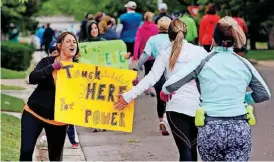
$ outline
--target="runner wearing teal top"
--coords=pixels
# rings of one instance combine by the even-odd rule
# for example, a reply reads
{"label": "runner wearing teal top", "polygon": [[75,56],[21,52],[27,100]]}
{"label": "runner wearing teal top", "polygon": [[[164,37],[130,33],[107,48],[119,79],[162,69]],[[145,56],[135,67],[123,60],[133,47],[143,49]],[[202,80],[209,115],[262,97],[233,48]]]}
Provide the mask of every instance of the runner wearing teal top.
{"label": "runner wearing teal top", "polygon": [[[164,85],[160,96],[167,102],[171,94],[187,83],[194,79],[198,80],[201,96],[200,95],[201,102],[200,106],[205,110],[205,126],[199,127],[197,143],[199,152],[203,161],[248,161],[251,151],[251,131],[246,118],[247,112],[245,108],[245,103],[250,104],[258,103],[270,99],[271,95],[265,82],[255,68],[246,59],[241,57],[234,53],[232,47],[240,48],[246,43],[246,38],[244,33],[235,20],[230,17],[225,17],[220,20],[216,26],[214,32],[214,47],[210,55],[191,62],[184,68],[170,77]],[[251,87],[252,91],[246,93],[247,87]]]}

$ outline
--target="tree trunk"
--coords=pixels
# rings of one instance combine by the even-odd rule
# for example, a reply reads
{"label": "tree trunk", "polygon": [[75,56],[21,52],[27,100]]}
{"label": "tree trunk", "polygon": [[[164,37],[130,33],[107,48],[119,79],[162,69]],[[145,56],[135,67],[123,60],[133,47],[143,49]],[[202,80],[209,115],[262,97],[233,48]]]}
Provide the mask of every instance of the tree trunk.
{"label": "tree trunk", "polygon": [[269,49],[274,49],[274,26],[268,29],[269,33],[269,37],[268,46]]}

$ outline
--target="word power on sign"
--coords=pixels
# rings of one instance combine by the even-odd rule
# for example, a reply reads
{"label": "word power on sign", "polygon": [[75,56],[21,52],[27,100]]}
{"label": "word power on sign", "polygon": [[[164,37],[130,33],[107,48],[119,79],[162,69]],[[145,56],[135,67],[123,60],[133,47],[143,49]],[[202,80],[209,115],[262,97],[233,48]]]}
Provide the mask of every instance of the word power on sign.
{"label": "word power on sign", "polygon": [[123,110],[119,111],[114,109],[114,102],[117,101],[117,95],[125,92],[132,88],[132,82],[136,77],[137,73],[135,71],[92,65],[67,62],[62,62],[63,68],[57,71],[56,91],[55,106],[55,119],[56,121],[80,126],[119,131],[132,132],[134,108],[134,100]]}

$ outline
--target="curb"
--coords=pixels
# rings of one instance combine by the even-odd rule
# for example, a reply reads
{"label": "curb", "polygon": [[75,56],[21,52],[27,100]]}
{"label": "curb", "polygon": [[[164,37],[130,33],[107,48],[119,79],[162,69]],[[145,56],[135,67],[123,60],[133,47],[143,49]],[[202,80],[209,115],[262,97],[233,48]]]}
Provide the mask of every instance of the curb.
{"label": "curb", "polygon": [[[82,148],[81,144],[79,142],[79,148],[75,149],[71,148],[71,145],[67,136],[66,138],[63,150],[63,161],[86,161],[86,159],[83,151]],[[46,140],[41,140],[41,137],[45,135],[45,134],[44,130],[40,135],[37,141],[36,148],[36,159],[39,161],[48,161],[48,151],[47,144]]]}
{"label": "curb", "polygon": [[260,66],[272,68],[274,68],[274,60],[272,61],[259,61],[258,64]]}
{"label": "curb", "polygon": [[251,64],[265,67],[274,68],[274,60],[259,61],[254,59],[248,59],[248,60]]}

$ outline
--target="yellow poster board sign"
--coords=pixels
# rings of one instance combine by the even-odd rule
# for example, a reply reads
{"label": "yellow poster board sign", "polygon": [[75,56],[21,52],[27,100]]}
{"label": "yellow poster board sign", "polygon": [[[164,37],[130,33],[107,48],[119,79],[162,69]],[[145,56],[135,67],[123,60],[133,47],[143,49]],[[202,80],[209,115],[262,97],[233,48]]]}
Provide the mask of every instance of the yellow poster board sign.
{"label": "yellow poster board sign", "polygon": [[135,71],[99,66],[67,62],[62,62],[63,66],[57,73],[56,89],[55,108],[55,119],[56,121],[80,126],[111,130],[128,132],[132,132],[134,108],[134,104],[133,100],[124,110],[117,111],[119,110],[114,109],[114,102],[117,101],[117,95],[127,91],[132,88],[132,82],[136,77],[137,73]]}

